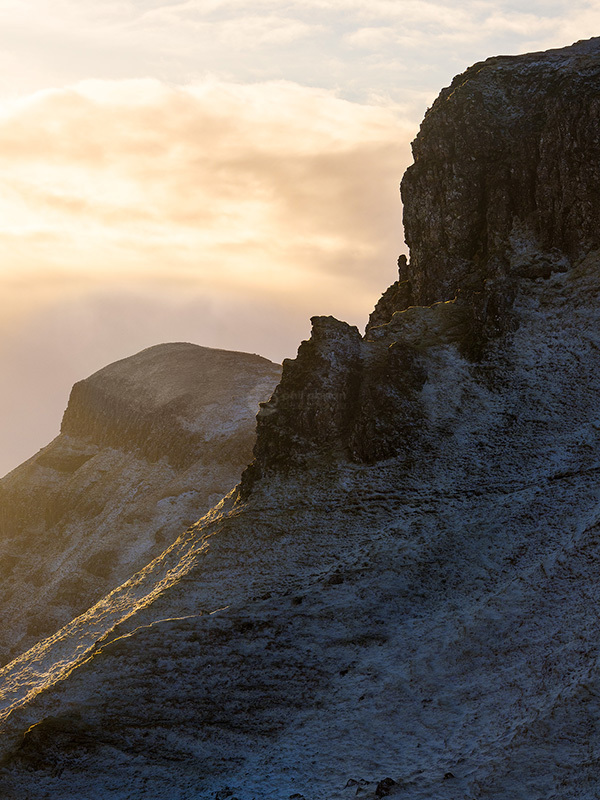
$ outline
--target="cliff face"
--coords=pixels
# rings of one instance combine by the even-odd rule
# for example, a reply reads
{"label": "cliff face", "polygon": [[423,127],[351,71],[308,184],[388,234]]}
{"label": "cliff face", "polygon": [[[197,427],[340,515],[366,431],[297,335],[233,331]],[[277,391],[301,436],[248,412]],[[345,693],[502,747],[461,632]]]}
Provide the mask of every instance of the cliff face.
{"label": "cliff face", "polygon": [[[312,452],[316,442],[328,449],[332,441],[316,432],[331,425],[338,431],[336,442],[345,456],[357,461],[371,462],[414,450],[428,429],[418,393],[428,380],[431,349],[451,342],[474,363],[482,360],[487,342],[519,324],[511,309],[523,282],[565,271],[600,244],[598,217],[600,174],[600,117],[598,39],[560,50],[514,57],[499,57],[474,65],[445,88],[427,113],[413,146],[414,162],[401,180],[405,231],[411,259],[399,258],[399,279],[384,294],[370,318],[364,341],[347,331],[352,341],[352,359],[331,357],[325,377],[316,352],[327,350],[337,353],[342,323],[318,320],[309,343],[301,346],[296,361],[285,364],[282,383],[259,419],[255,466],[245,475],[245,484],[303,452]],[[289,413],[288,408],[309,409],[319,416],[314,442],[308,443],[303,411]],[[335,395],[342,410],[332,411],[331,385],[344,388]]]}
{"label": "cliff face", "polygon": [[156,346],[108,366],[73,387],[59,437],[0,482],[0,660],[4,662],[61,627],[162,552],[188,526],[198,519],[236,484],[249,458],[255,438],[254,419],[259,401],[269,397],[279,378],[280,367],[258,356],[177,343]]}
{"label": "cliff face", "polygon": [[416,161],[403,184],[411,258],[402,278],[379,302],[366,335],[332,318],[315,318],[311,337],[284,366],[280,385],[259,413],[255,458],[240,487],[129,581],[0,671],[1,791],[8,797],[113,798],[206,798],[335,800],[392,796],[409,800],[509,800],[538,797],[585,800],[600,793],[598,703],[600,692],[597,573],[600,523],[600,264],[595,227],[600,197],[584,167],[596,172],[599,40],[559,51],[491,60],[461,75],[432,108],[415,145]]}
{"label": "cliff face", "polygon": [[595,93],[599,80],[596,39],[564,49],[515,57],[497,57],[474,65],[445,88],[426,115],[413,145],[414,164],[408,169],[401,183],[406,241],[410,249],[410,262],[399,262],[399,281],[391,287],[370,326],[385,324],[395,311],[459,297],[470,309],[476,348],[484,338],[513,324],[509,313],[520,278],[547,277],[554,272],[567,270],[570,264],[600,245],[600,236],[593,211],[597,206],[600,147],[600,101]]}
{"label": "cliff face", "polygon": [[593,209],[597,209],[600,172],[600,98],[596,95],[600,74],[597,39],[560,50],[526,56],[494,58],[471,67],[442,92],[426,116],[413,146],[414,162],[402,180],[405,235],[412,256],[404,277],[410,281],[413,303],[423,305],[455,297],[467,282],[508,282],[512,288],[517,277],[546,277],[554,271],[566,270],[569,264],[600,245],[600,234]]}

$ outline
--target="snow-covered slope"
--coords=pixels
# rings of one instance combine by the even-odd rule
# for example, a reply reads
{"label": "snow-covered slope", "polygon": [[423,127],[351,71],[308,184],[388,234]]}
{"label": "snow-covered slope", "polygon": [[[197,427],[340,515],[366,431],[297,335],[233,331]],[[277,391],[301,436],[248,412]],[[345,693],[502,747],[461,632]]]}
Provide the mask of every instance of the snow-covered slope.
{"label": "snow-covered slope", "polygon": [[[388,795],[415,800],[592,798],[600,793],[598,703],[600,691],[597,574],[600,555],[600,254],[584,236],[573,247],[548,251],[544,221],[557,219],[511,197],[511,148],[505,147],[495,173],[514,215],[505,241],[502,226],[480,227],[477,249],[453,262],[459,297],[445,297],[449,283],[440,284],[438,305],[400,308],[365,336],[332,318],[317,318],[295,361],[285,361],[281,383],[259,414],[256,456],[241,485],[146,568],[57,633],[2,669],[0,794],[12,798],[220,800],[375,798]],[[530,121],[532,141],[562,122],[543,94],[558,68],[562,86],[577,96],[586,133],[565,141],[564,160],[591,158],[600,135],[600,115],[596,115],[600,44],[597,40],[562,51],[488,61],[459,78],[443,96],[448,158],[453,164],[439,183],[438,204],[455,197],[469,172],[472,154],[461,133],[469,114],[477,114],[478,81],[485,83],[484,101],[528,81],[520,124]],[[444,159],[433,125],[418,149],[426,191],[433,190],[436,160]],[[558,170],[564,192],[575,191],[581,170]],[[443,228],[455,258],[461,226]],[[434,214],[421,222],[424,240],[442,217]],[[500,186],[481,213],[492,221]],[[600,195],[589,193],[590,213],[599,213]],[[404,204],[420,205],[418,187]],[[494,114],[486,115],[494,143]],[[556,179],[544,169],[536,180]],[[404,290],[392,294],[405,303]]]}
{"label": "snow-covered slope", "polygon": [[103,369],[74,386],[59,436],[52,443],[0,481],[0,655],[3,663],[64,625],[157,556],[238,482],[242,470],[250,458],[255,437],[255,416],[259,402],[268,399],[280,376],[280,367],[259,356],[212,349],[184,343],[157,345]]}

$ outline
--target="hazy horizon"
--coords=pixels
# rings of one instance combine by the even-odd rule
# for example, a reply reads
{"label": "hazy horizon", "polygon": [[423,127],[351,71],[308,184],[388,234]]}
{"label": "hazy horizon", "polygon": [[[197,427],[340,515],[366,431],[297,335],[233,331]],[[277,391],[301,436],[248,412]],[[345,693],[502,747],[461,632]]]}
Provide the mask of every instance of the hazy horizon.
{"label": "hazy horizon", "polygon": [[9,0],[0,5],[3,75],[0,85],[0,217],[2,309],[0,320],[0,368],[4,377],[0,405],[0,475],[15,467],[56,436],[72,384],[111,362],[163,341],[189,341],[206,346],[255,352],[277,361],[294,356],[299,342],[309,334],[311,315],[332,314],[362,328],[377,298],[396,277],[396,256],[404,251],[398,188],[421,118],[442,87],[473,62],[495,55],[565,46],[595,30],[600,22],[600,2],[532,2],[525,13],[513,2],[468,2],[458,9],[448,2],[336,0],[293,2],[119,0],[100,8],[89,0],[60,0],[49,12],[40,0]]}

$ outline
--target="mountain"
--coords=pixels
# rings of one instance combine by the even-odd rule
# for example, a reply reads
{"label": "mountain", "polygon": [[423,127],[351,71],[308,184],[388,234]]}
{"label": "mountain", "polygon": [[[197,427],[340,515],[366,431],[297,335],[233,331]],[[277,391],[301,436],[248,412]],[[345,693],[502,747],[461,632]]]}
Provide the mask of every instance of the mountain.
{"label": "mountain", "polygon": [[163,552],[187,528],[233,488],[251,457],[255,436],[255,417],[259,401],[268,399],[280,376],[280,367],[259,356],[201,347],[183,342],[155,346],[108,366],[73,387],[59,436],[40,452],[0,481],[0,654],[4,663],[62,627]]}
{"label": "mountain", "polygon": [[598,566],[600,555],[600,252],[598,246],[600,114],[600,38],[557,51],[489,59],[459,75],[428,111],[414,146],[415,162],[402,181],[406,233],[412,256],[372,313],[366,334],[330,317],[317,317],[295,360],[285,360],[280,384],[259,412],[254,458],[236,489],[147,566],[52,637],[40,642],[2,669],[0,794],[12,798],[115,798],[332,800],[391,796],[411,800],[590,798],[600,793]]}

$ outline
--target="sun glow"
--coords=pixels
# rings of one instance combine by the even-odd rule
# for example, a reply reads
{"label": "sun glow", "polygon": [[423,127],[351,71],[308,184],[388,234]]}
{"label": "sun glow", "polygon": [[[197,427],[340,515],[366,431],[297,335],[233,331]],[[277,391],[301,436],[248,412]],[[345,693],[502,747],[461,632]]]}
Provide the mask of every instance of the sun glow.
{"label": "sun glow", "polygon": [[[398,183],[410,159],[409,144],[425,111],[442,87],[470,64],[495,53],[513,53],[564,45],[599,27],[598,5],[584,0],[531,0],[524,11],[511,0],[469,0],[459,7],[447,0],[292,0],[216,0],[97,2],[90,0],[4,0],[0,4],[0,325],[4,397],[0,396],[0,415],[15,434],[0,431],[2,451],[9,453],[8,438],[32,439],[18,457],[7,456],[13,465],[49,439],[52,432],[34,433],[36,421],[47,413],[49,382],[61,396],[52,410],[55,431],[71,383],[114,359],[160,341],[186,338],[206,345],[254,350],[275,359],[293,355],[312,314],[333,314],[361,326],[381,292],[396,277],[395,260],[403,248]],[[20,414],[22,392],[39,405],[35,412]]]}

